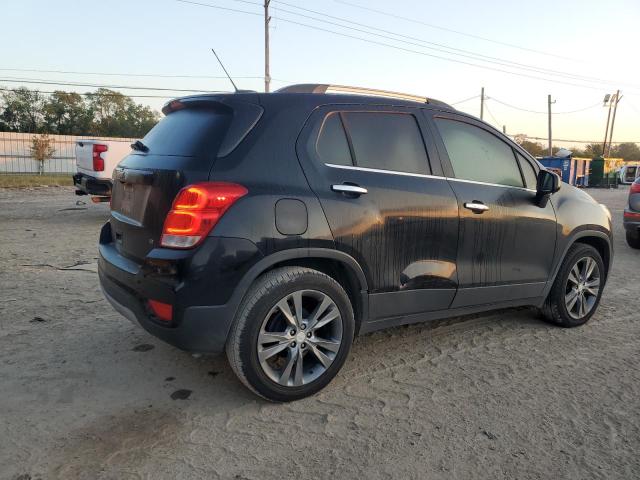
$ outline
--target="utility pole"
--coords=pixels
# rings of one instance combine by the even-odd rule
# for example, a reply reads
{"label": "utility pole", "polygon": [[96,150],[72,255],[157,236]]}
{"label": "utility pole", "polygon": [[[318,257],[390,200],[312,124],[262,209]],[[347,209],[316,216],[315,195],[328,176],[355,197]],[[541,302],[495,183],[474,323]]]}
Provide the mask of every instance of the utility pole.
{"label": "utility pole", "polygon": [[506,134],[506,125],[503,125],[502,131],[503,129],[503,134],[507,135]]}
{"label": "utility pole", "polygon": [[270,83],[271,79],[270,75],[269,56],[270,58],[269,47],[269,28],[270,18],[268,9],[269,9],[270,0],[264,0],[264,25],[265,47],[265,59],[264,63],[265,67],[264,79],[265,87],[265,91],[267,94],[270,90]]}
{"label": "utility pole", "polygon": [[480,113],[480,117],[481,121],[483,119],[484,109],[484,104],[485,98],[484,91],[484,87],[482,87],[481,90],[481,96]]}
{"label": "utility pole", "polygon": [[612,100],[612,96],[609,94],[607,94],[604,99],[604,105],[602,106],[606,106],[607,102],[609,103],[609,107],[605,133],[602,150],[602,157],[604,157],[605,156],[607,141],[609,130],[609,126],[611,115]]}
{"label": "utility pole", "polygon": [[556,102],[554,100],[552,103],[551,96],[551,95],[548,95],[548,154],[549,156],[553,156],[552,145],[552,118],[551,105]]}
{"label": "utility pole", "polygon": [[[610,155],[612,144],[612,139],[615,120],[617,108],[617,106],[621,98],[619,89],[618,91],[617,89],[613,102],[614,102],[613,114],[611,122],[611,126],[609,134],[609,140],[608,145],[607,156],[611,156]],[[604,155],[604,149],[603,151],[603,157]]]}

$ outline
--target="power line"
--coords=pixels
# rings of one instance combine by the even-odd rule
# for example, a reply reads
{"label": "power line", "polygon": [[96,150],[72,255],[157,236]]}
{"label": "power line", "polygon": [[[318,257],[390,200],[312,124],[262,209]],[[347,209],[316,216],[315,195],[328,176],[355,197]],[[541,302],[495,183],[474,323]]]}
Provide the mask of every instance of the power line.
{"label": "power line", "polygon": [[[515,106],[499,100],[494,97],[487,97],[487,99],[491,100],[508,107],[514,109],[531,113],[538,114],[542,114],[546,115],[549,113],[545,111],[537,111]],[[598,102],[598,103],[578,109],[569,111],[552,112],[553,115],[564,114],[571,114],[580,112],[592,109],[601,105],[602,102]]]}
{"label": "power line", "polygon": [[430,27],[436,29],[449,32],[468,37],[518,49],[565,60],[578,61],[574,59],[556,54],[542,51],[505,42],[453,29],[432,24],[419,20],[372,8],[342,0],[334,0],[338,3],[341,3],[353,7],[369,11],[390,17]]}
{"label": "power line", "polygon": [[[592,143],[601,145],[603,140],[577,140],[559,139],[553,138],[554,143],[558,142],[577,143]],[[539,137],[535,136],[523,135],[526,139],[539,140],[543,140],[545,141],[549,138],[545,137]],[[612,142],[612,144],[631,143],[640,143],[640,140],[636,141],[622,141]],[[516,136],[518,135],[513,135]]]}
{"label": "power line", "polygon": [[157,87],[124,86],[122,85],[110,85],[87,83],[65,82],[42,79],[18,78],[0,78],[0,81],[18,83],[36,84],[55,85],[70,86],[87,87],[102,88],[125,89],[137,90],[158,91],[171,91],[178,92],[201,93],[226,93],[222,91],[215,91],[200,89],[181,89]]}
{"label": "power line", "polygon": [[[83,96],[115,96],[124,95],[120,93],[89,93],[67,92],[62,93],[71,93]],[[133,98],[147,98],[170,99],[174,99],[176,96],[168,96],[146,95],[125,95],[125,96]],[[36,92],[42,94],[54,94],[60,92],[53,91],[49,91],[33,90]],[[20,89],[0,88],[0,91],[20,92]]]}
{"label": "power line", "polygon": [[[378,34],[371,32],[338,24],[307,15],[302,14],[278,7],[280,11],[336,26],[387,39],[425,48],[443,53],[450,54],[510,67],[514,68],[518,68],[539,73],[559,75],[569,79],[614,85],[622,84],[622,82],[609,80],[550,69],[517,62],[497,57],[490,56],[475,52],[459,48],[449,46],[445,44],[434,42],[364,24],[340,17],[297,6],[280,0],[274,0],[274,3],[286,5],[297,9],[337,20],[343,22],[392,35],[420,42],[422,45]],[[238,2],[255,5],[260,4],[246,0],[231,0]],[[640,88],[640,85],[626,84],[628,86]],[[429,47],[424,45],[433,45],[440,48]]]}
{"label": "power line", "polygon": [[496,118],[493,114],[488,107],[488,104],[485,102],[484,108],[490,116],[494,121],[497,126],[499,127],[505,124],[501,124]]}
{"label": "power line", "polygon": [[449,105],[453,106],[459,104],[467,102],[471,100],[473,100],[480,97],[480,95],[474,95],[474,96],[467,98],[466,99],[451,103]]}
{"label": "power line", "polygon": [[[352,27],[278,7],[278,11],[323,23],[389,40],[423,48],[449,55],[456,55],[461,57],[497,65],[529,71],[545,75],[556,75],[573,80],[613,85],[623,84],[622,82],[581,75],[535,66],[512,61],[446,45],[441,43],[433,42],[354,21],[340,17],[301,7],[279,0],[272,0],[276,3],[285,5],[310,13],[337,20],[341,22],[359,26],[371,30],[375,30],[389,35],[384,35],[359,28]],[[235,2],[256,6],[260,6],[262,4],[248,0],[231,0]],[[176,0],[182,3],[193,3],[203,6],[215,6],[198,2],[192,2],[185,0]],[[624,84],[634,88],[640,88],[640,85]],[[414,41],[409,41],[388,36],[391,35]],[[286,21],[288,20],[277,17],[272,18]],[[230,9],[239,13],[244,11]]]}
{"label": "power line", "polygon": [[[465,61],[445,57],[403,47],[361,37],[300,22],[289,19],[278,17],[271,17],[280,21],[348,38],[354,39],[368,43],[410,53],[416,54],[455,63],[457,63],[484,69],[537,80],[545,81],[551,83],[561,84],[602,91],[602,88],[593,86],[557,80],[496,68]],[[261,15],[254,12],[250,12],[187,0],[175,0],[184,3],[192,4],[217,9],[225,10],[252,15]]]}
{"label": "power line", "polygon": [[[169,78],[183,78],[206,79],[227,79],[227,76],[194,75],[179,75],[155,73],[126,73],[104,72],[73,71],[61,70],[33,69],[5,68],[0,68],[0,71],[31,72],[36,73],[55,73],[64,74],[87,75],[110,76],[133,77],[146,77]],[[262,79],[262,76],[242,76],[234,75],[234,78],[247,79]],[[290,82],[287,80],[283,80],[281,81]]]}

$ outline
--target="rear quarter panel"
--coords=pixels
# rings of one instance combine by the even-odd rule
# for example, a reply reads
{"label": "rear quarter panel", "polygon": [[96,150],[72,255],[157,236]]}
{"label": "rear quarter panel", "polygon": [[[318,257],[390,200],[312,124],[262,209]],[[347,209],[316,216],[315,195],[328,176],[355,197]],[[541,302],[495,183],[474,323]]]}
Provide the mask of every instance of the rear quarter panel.
{"label": "rear quarter panel", "polygon": [[[263,116],[242,142],[230,155],[216,159],[210,174],[210,180],[240,183],[248,189],[248,195],[240,199],[221,219],[212,232],[211,236],[245,238],[255,243],[264,256],[283,250],[299,248],[334,248],[333,239],[319,201],[309,186],[298,161],[296,150],[296,140],[306,120],[314,108],[314,104],[301,101],[285,103],[262,97],[264,110]],[[308,216],[306,231],[293,235],[285,235],[278,231],[276,224],[276,203],[282,199],[299,200],[305,204]]]}

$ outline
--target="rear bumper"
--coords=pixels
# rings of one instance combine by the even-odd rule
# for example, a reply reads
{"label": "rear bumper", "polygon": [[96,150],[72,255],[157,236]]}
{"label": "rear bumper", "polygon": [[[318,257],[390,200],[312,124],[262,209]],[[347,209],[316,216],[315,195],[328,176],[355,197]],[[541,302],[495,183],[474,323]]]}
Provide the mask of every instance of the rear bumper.
{"label": "rear bumper", "polygon": [[[108,222],[101,233],[98,267],[100,284],[106,298],[118,312],[153,335],[182,350],[199,353],[222,353],[239,302],[244,294],[237,286],[246,272],[261,256],[253,243],[243,239],[217,238],[209,237],[201,247],[192,251],[157,249],[151,251],[143,264],[136,263],[120,254],[110,239],[110,226]],[[146,304],[149,298],[173,305],[173,320],[168,322],[156,318]],[[160,260],[167,261],[173,273],[159,273],[149,264]],[[230,285],[237,288],[226,288]]]}
{"label": "rear bumper", "polygon": [[135,294],[117,283],[102,271],[99,271],[100,283],[104,296],[119,313],[132,322],[144,328],[147,332],[176,347],[190,352],[205,353],[218,353],[224,350],[227,336],[235,310],[230,309],[229,305],[198,307],[187,307],[178,326],[167,326],[159,325],[146,308],[143,300]]}
{"label": "rear bumper", "polygon": [[85,194],[103,196],[111,196],[112,188],[112,181],[109,179],[100,179],[81,173],[77,173],[72,177],[78,194]]}
{"label": "rear bumper", "polygon": [[635,215],[632,217],[623,217],[623,225],[626,231],[634,233],[640,235],[640,212],[625,210],[625,212],[630,212]]}

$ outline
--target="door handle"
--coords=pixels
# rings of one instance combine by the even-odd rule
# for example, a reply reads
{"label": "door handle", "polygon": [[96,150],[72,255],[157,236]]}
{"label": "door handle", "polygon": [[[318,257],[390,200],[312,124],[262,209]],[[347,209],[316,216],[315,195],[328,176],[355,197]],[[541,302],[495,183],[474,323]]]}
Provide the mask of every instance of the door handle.
{"label": "door handle", "polygon": [[480,214],[490,209],[489,208],[488,206],[481,202],[477,201],[473,200],[475,201],[464,203],[464,207],[472,211],[477,214]]}
{"label": "door handle", "polygon": [[331,186],[332,191],[341,193],[354,195],[357,196],[368,193],[368,190],[365,188],[357,185],[351,184],[335,184]]}

